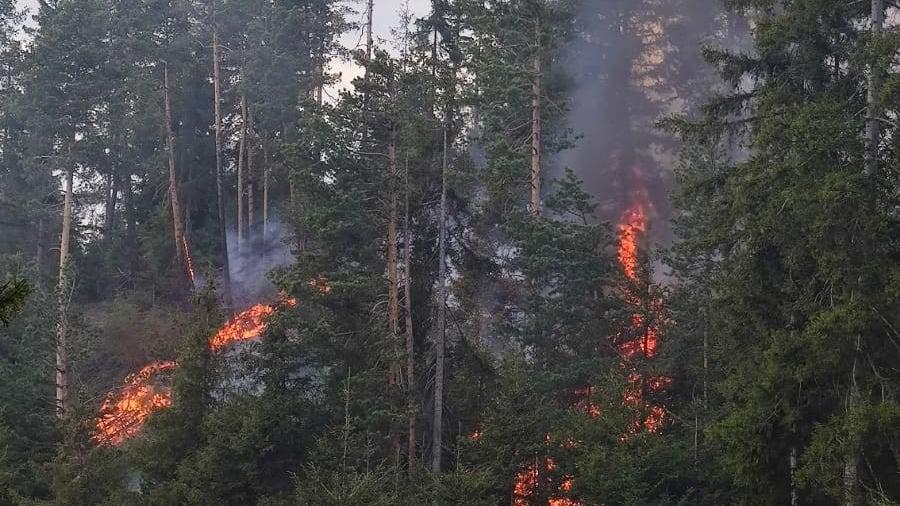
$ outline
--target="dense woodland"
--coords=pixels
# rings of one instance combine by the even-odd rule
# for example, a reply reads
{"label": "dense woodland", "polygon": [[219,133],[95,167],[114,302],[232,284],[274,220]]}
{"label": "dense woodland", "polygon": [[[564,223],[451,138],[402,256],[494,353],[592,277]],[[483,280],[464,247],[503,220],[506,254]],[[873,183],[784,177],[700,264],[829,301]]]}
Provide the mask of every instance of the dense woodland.
{"label": "dense woodland", "polygon": [[[402,8],[388,41],[372,35],[372,10],[398,8],[381,0],[44,0],[27,15],[14,0],[0,0],[0,505],[445,505],[580,506],[603,505],[900,505],[900,96],[898,7],[889,0],[437,0],[421,18]],[[333,62],[351,60],[361,72],[344,87]],[[360,35],[355,49],[338,43],[347,32]]]}

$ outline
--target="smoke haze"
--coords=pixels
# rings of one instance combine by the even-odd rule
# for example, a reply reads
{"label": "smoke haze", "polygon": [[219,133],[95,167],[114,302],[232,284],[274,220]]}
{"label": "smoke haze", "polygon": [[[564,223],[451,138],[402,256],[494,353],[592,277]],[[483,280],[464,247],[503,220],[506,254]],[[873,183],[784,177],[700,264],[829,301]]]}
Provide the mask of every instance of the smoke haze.
{"label": "smoke haze", "polygon": [[572,109],[565,122],[577,135],[582,135],[575,148],[560,154],[557,166],[573,169],[599,203],[599,218],[616,223],[634,199],[646,199],[651,240],[664,245],[671,241],[671,211],[670,199],[677,146],[674,140],[658,131],[654,125],[660,118],[673,113],[687,113],[696,108],[718,83],[710,68],[702,59],[700,52],[702,45],[723,46],[740,30],[733,27],[734,21],[723,14],[719,0],[678,0],[667,2],[648,0],[616,0],[607,2],[583,1],[577,20],[577,37],[563,52],[562,59],[571,84]]}
{"label": "smoke haze", "polygon": [[233,297],[238,308],[275,297],[276,288],[268,278],[268,273],[274,269],[292,264],[294,258],[287,240],[287,231],[283,224],[277,219],[270,218],[268,228],[267,239],[262,238],[262,225],[258,223],[252,234],[245,237],[244,243],[239,249],[236,231],[232,229],[227,232],[229,260]]}

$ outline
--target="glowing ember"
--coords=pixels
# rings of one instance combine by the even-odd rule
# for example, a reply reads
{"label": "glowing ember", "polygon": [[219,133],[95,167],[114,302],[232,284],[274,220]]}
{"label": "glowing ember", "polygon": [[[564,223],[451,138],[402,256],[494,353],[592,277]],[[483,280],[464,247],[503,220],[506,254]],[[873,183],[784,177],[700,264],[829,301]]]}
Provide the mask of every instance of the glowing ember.
{"label": "glowing ember", "polygon": [[575,396],[579,399],[576,406],[580,411],[587,414],[592,418],[598,418],[601,413],[600,408],[593,402],[591,398],[594,392],[594,386],[587,386],[575,390]]}
{"label": "glowing ember", "polygon": [[529,499],[536,494],[539,482],[539,476],[537,464],[530,464],[518,472],[515,478],[513,492],[513,506],[529,506]]}
{"label": "glowing ember", "polygon": [[167,383],[160,378],[163,374],[172,372],[177,364],[171,360],[148,365],[125,378],[123,387],[119,390],[110,392],[103,403],[96,423],[97,433],[95,440],[100,443],[118,445],[135,435],[141,430],[151,414],[160,409],[170,406],[172,401],[172,392]]}
{"label": "glowing ember", "polygon": [[[536,457],[532,463],[520,469],[515,478],[513,492],[513,506],[531,506],[531,499],[539,493],[540,480],[540,460]],[[557,489],[560,493],[548,499],[548,506],[582,506],[581,501],[565,497],[564,494],[570,494],[574,486],[574,478],[570,476],[563,476]],[[553,483],[552,474],[557,467],[552,457],[546,457],[542,463],[546,482],[550,487]]]}
{"label": "glowing ember", "polygon": [[319,275],[313,279],[309,281],[309,286],[320,293],[326,295],[331,292],[331,287],[327,277]]}
{"label": "glowing ember", "polygon": [[193,286],[195,282],[195,275],[192,258],[191,258],[186,238],[183,237],[182,240],[185,259],[187,269],[191,284]]}
{"label": "glowing ember", "polygon": [[[566,498],[551,498],[547,501],[549,506],[581,506],[581,502],[574,499]],[[561,487],[561,491],[566,485],[570,490],[572,486],[571,481],[564,481]],[[567,490],[563,490],[564,492],[568,492]]]}
{"label": "glowing ember", "polygon": [[[648,359],[652,358],[656,355],[659,341],[660,333],[657,323],[652,321],[648,324],[645,323],[645,317],[641,314],[635,314],[631,316],[632,326],[632,330],[638,334],[630,339],[621,340],[617,346],[619,352],[624,360],[628,361],[632,360],[641,355]],[[660,314],[663,309],[660,301],[655,301],[651,306],[650,310],[656,314]]]}
{"label": "glowing ember", "polygon": [[[139,433],[148,419],[154,412],[170,406],[172,402],[172,394],[169,382],[164,381],[163,373],[171,373],[178,365],[173,360],[151,364],[125,378],[123,388],[109,393],[102,405],[96,424],[97,435],[93,438],[100,444],[119,445]],[[215,334],[210,338],[209,345],[211,351],[218,351],[234,343],[258,338],[266,329],[268,317],[274,312],[277,306],[271,305],[257,304],[233,317]],[[285,297],[279,304],[291,307],[297,304],[297,300]]]}

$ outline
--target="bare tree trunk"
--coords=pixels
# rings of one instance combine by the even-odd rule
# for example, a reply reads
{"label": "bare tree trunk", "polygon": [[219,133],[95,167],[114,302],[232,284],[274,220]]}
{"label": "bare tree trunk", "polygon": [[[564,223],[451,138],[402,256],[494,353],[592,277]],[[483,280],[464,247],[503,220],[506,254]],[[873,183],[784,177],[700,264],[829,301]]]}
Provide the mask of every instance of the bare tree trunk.
{"label": "bare tree trunk", "polygon": [[535,30],[536,41],[538,45],[536,54],[534,58],[534,74],[532,84],[532,106],[531,167],[530,175],[531,187],[530,211],[533,216],[540,216],[542,211],[541,206],[542,160],[542,117],[541,113],[543,88],[542,81],[542,46],[540,41],[541,33],[541,26],[538,20]]}
{"label": "bare tree trunk", "polygon": [[[388,321],[392,340],[396,345],[396,339],[399,334],[399,313],[398,250],[397,203],[396,186],[393,181],[397,166],[396,157],[396,146],[392,135],[392,139],[388,147],[389,168],[391,181],[389,185],[389,204],[387,230],[387,267],[388,289]],[[398,373],[398,364],[392,364],[391,378],[393,383],[397,383]]]}
{"label": "bare tree trunk", "polygon": [[249,128],[246,152],[247,154],[247,180],[248,184],[247,207],[247,212],[248,216],[247,223],[247,237],[252,240],[253,236],[254,218],[254,185],[255,179],[252,166],[253,154],[252,155],[253,121],[252,110],[248,110],[248,128]]}
{"label": "bare tree trunk", "polygon": [[703,356],[703,388],[702,392],[703,398],[703,404],[704,412],[708,407],[708,376],[709,372],[708,339],[708,320],[704,317],[703,326],[704,324],[703,333],[703,348],[702,352]]}
{"label": "bare tree trunk", "polygon": [[169,195],[170,205],[172,210],[175,248],[175,254],[181,274],[180,277],[182,281],[186,281],[189,287],[193,288],[193,274],[188,245],[185,236],[185,229],[177,189],[178,185],[177,180],[175,150],[172,123],[169,76],[167,66],[164,62],[164,95],[166,138],[169,172]]}
{"label": "bare tree trunk", "polygon": [[36,269],[35,277],[38,288],[42,285],[41,280],[42,266],[44,255],[44,221],[42,215],[38,219],[36,244],[35,261],[35,271]]}
{"label": "bare tree trunk", "polygon": [[267,143],[264,140],[262,144],[263,154],[263,231],[263,239],[264,241],[268,240],[268,220],[269,192],[269,164]]}
{"label": "bare tree trunk", "polygon": [[438,300],[437,331],[435,346],[435,371],[432,460],[431,467],[433,473],[441,473],[442,454],[444,369],[445,363],[446,315],[447,287],[446,245],[447,195],[447,182],[449,159],[449,112],[445,112],[443,131],[442,176],[439,221],[439,243]]}
{"label": "bare tree trunk", "polygon": [[[844,506],[855,506],[857,503],[856,493],[858,480],[858,465],[860,456],[859,448],[852,448],[844,463],[843,474],[843,478],[844,498],[842,504]],[[861,336],[858,335],[853,359],[851,369],[850,385],[847,404],[847,408],[852,411],[858,403],[860,394],[857,379],[857,371],[859,356],[861,349]]]}
{"label": "bare tree trunk", "polygon": [[317,74],[317,84],[315,92],[315,97],[317,105],[322,106],[324,102],[324,87],[326,80],[325,69],[328,59],[326,55],[326,48],[325,37],[320,33],[318,37],[316,50],[317,62],[316,70]]}
{"label": "bare tree trunk", "polygon": [[409,474],[414,475],[416,468],[416,421],[415,370],[415,354],[411,291],[412,277],[412,239],[410,223],[409,194],[409,179],[408,156],[405,167],[404,240],[404,299],[405,321],[406,349],[407,366],[406,371],[408,413],[408,434],[407,447],[408,469]]}
{"label": "bare tree trunk", "polygon": [[791,506],[799,506],[799,490],[797,489],[796,478],[796,472],[798,465],[798,451],[796,446],[792,446],[790,450],[789,462],[790,476]]}
{"label": "bare tree trunk", "polygon": [[[239,254],[244,244],[244,237],[243,222],[244,210],[243,206],[244,198],[244,190],[243,186],[244,176],[244,164],[246,148],[247,124],[247,116],[246,97],[242,94],[240,102],[241,110],[241,128],[239,146],[239,153],[237,175],[237,250]],[[243,69],[241,69],[242,82],[243,80]]]}
{"label": "bare tree trunk", "polygon": [[[296,200],[296,191],[295,182],[292,170],[288,174],[289,201],[291,212],[295,212]],[[289,130],[287,123],[283,121],[282,126],[282,134],[280,142],[282,146],[283,146],[290,142],[288,134]]]}
{"label": "bare tree trunk", "polygon": [[[71,165],[73,162],[70,157],[67,161],[70,165],[66,173],[66,180],[61,238],[60,245],[60,258],[57,294],[58,308],[58,316],[56,338],[56,370],[55,374],[56,396],[55,395],[57,418],[63,418],[66,414],[68,407],[67,342],[67,314],[69,286],[68,271],[68,259],[71,231],[73,200],[73,187],[74,169]],[[71,147],[68,152],[71,154]]]}
{"label": "bare tree trunk", "polygon": [[366,72],[366,76],[368,73],[368,66],[371,62],[373,55],[373,33],[372,29],[373,25],[373,18],[374,0],[368,0],[367,7],[366,39],[366,52],[367,56],[366,65],[367,65]]}
{"label": "bare tree trunk", "polygon": [[[867,150],[865,161],[865,174],[871,176],[876,172],[878,167],[878,149],[880,137],[880,129],[878,117],[880,113],[878,94],[878,89],[880,85],[879,70],[873,63],[870,68],[868,79],[866,132]],[[884,20],[884,0],[871,0],[871,31],[873,36],[879,36],[883,30]]]}
{"label": "bare tree trunk", "polygon": [[[399,327],[398,236],[398,228],[397,191],[395,180],[397,169],[396,144],[396,133],[392,126],[388,148],[388,181],[389,203],[387,229],[387,259],[388,323],[391,345],[393,352],[389,368],[389,384],[395,387],[399,386],[402,375],[398,349]],[[401,449],[399,433],[401,429],[392,422],[391,427],[391,439],[395,457],[395,470],[399,470]]]}
{"label": "bare tree trunk", "polygon": [[104,222],[104,238],[109,239],[111,238],[115,222],[115,209],[117,204],[118,188],[117,180],[112,170],[111,170],[107,177],[105,192],[106,196]]}
{"label": "bare tree trunk", "polygon": [[[139,268],[135,209],[134,208],[134,201],[132,176],[129,172],[124,178],[123,195],[124,217],[126,229],[125,231],[126,251],[129,257],[128,266],[129,286],[134,287],[134,274]],[[176,255],[178,249],[176,246]]]}
{"label": "bare tree trunk", "polygon": [[253,238],[254,214],[254,197],[255,187],[253,179],[248,179],[248,227],[247,234],[249,239],[252,240]]}
{"label": "bare tree trunk", "polygon": [[213,31],[213,42],[212,46],[213,58],[214,100],[215,126],[216,172],[217,197],[220,244],[222,257],[223,279],[223,303],[229,311],[233,309],[231,287],[230,271],[225,218],[223,171],[223,138],[221,108],[220,73],[220,63],[218,29],[214,9],[213,11],[212,27]]}

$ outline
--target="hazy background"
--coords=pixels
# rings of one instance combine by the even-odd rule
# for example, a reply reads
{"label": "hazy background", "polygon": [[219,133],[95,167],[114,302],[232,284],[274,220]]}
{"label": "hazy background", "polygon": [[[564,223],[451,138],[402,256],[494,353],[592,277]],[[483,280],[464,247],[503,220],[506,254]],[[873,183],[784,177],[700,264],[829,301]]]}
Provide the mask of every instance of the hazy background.
{"label": "hazy background", "polygon": [[[700,103],[700,96],[688,96],[698,91],[707,92],[711,85],[705,64],[700,61],[700,46],[721,26],[720,0],[685,0],[648,12],[637,0],[585,0],[576,19],[579,36],[563,52],[559,69],[570,82],[568,93],[572,107],[564,122],[579,139],[574,147],[548,160],[547,177],[557,177],[565,167],[573,169],[598,201],[600,218],[615,223],[634,198],[636,189],[646,193],[652,240],[664,243],[671,241],[669,196],[676,148],[670,139],[655,130],[654,124],[662,115],[689,110],[691,104]],[[407,8],[414,17],[427,14],[431,0],[375,0],[373,27],[377,45],[392,52],[391,30],[398,27],[400,11]],[[347,0],[343,4],[354,11],[347,20],[360,26],[339,38],[347,49],[361,48],[365,43],[366,0]],[[337,89],[347,88],[352,79],[362,74],[362,69],[349,61],[334,60],[331,70],[342,75]],[[39,0],[17,0],[20,6],[30,9],[26,22],[33,23],[31,16],[37,9]],[[648,66],[649,72],[635,72],[635,62]],[[330,89],[325,93],[333,99],[338,90]]]}
{"label": "hazy background", "polygon": [[[430,0],[375,0],[373,19],[373,30],[376,40],[386,41],[390,39],[391,29],[396,27],[399,21],[398,12],[406,6],[415,15],[422,15],[428,12]],[[342,86],[347,86],[352,79],[361,74],[361,69],[350,62],[336,60],[333,64],[333,70],[342,74]],[[364,30],[361,28],[344,34],[340,39],[342,44],[349,49],[360,47],[365,44]],[[343,3],[358,13],[348,17],[348,21],[357,23],[361,26],[365,23],[366,17],[365,11],[366,7],[365,0],[349,0]],[[26,24],[32,24],[31,16],[38,10],[38,0],[17,0],[19,7],[29,9],[30,13],[26,18]],[[390,44],[381,43],[380,45],[388,49],[392,48]]]}

